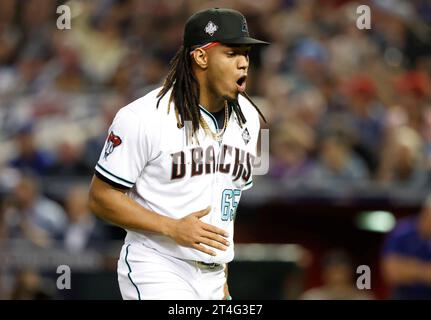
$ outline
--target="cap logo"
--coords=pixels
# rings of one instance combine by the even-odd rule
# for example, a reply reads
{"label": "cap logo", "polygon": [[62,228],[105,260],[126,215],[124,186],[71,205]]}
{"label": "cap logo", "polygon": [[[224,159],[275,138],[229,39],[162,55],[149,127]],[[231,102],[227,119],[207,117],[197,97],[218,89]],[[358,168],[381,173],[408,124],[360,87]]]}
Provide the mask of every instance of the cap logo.
{"label": "cap logo", "polygon": [[248,32],[247,22],[246,21],[244,17],[242,25],[242,32]]}
{"label": "cap logo", "polygon": [[209,21],[206,26],[205,28],[205,32],[209,34],[211,36],[213,36],[216,31],[218,30],[218,26],[216,25],[211,21]]}

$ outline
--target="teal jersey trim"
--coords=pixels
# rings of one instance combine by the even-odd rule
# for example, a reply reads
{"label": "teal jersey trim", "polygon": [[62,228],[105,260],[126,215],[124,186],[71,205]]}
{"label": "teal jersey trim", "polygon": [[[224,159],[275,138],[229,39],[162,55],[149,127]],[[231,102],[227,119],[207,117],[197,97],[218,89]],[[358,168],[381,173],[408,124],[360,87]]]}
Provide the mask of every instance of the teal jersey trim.
{"label": "teal jersey trim", "polygon": [[211,118],[216,128],[216,129],[218,133],[219,129],[217,121],[213,115],[205,109],[204,108],[200,106],[200,109],[207,115]]}
{"label": "teal jersey trim", "polygon": [[129,270],[128,277],[133,285],[135,287],[138,294],[138,300],[141,300],[140,293],[138,288],[134,282],[133,281],[131,277],[131,273],[132,271],[130,266],[127,260],[128,255],[128,251],[130,244],[126,247],[126,252],[125,261],[127,265]]}
{"label": "teal jersey trim", "polygon": [[122,178],[115,175],[110,172],[104,168],[98,163],[97,162],[96,167],[97,167],[101,169],[101,170],[118,179],[133,186],[134,184],[134,183]]}

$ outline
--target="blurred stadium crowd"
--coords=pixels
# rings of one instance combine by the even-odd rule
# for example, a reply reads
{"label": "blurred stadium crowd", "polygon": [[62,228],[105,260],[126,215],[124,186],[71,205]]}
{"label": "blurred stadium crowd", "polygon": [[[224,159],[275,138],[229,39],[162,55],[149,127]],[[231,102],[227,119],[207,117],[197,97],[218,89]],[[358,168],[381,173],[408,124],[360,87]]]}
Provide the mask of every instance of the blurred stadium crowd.
{"label": "blurred stadium crowd", "polygon": [[[426,0],[404,1],[377,0],[360,2],[372,8],[371,30],[359,30],[356,25],[358,3],[350,1],[277,0],[259,1],[129,0],[69,1],[72,17],[71,30],[57,30],[55,7],[66,2],[51,0],[0,0],[0,192],[2,200],[0,211],[0,244],[7,247],[8,239],[21,238],[43,247],[58,245],[73,252],[100,245],[107,239],[116,237],[115,232],[94,218],[86,209],[87,187],[107,134],[107,128],[119,108],[161,85],[172,57],[181,44],[184,22],[195,11],[209,6],[232,7],[246,15],[252,35],[272,42],[271,46],[252,51],[248,92],[266,115],[270,129],[270,172],[259,179],[295,187],[344,188],[348,186],[399,186],[414,190],[425,190],[431,186],[431,4]],[[26,296],[4,276],[0,289],[3,298]],[[36,280],[24,272],[19,279],[33,285]]]}

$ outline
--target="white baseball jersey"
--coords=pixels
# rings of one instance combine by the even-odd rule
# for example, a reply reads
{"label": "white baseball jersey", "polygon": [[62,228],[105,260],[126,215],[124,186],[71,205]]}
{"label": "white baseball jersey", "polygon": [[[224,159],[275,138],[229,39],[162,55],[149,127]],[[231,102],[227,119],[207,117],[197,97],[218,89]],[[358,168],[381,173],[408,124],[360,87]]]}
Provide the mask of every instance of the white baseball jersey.
{"label": "white baseball jersey", "polygon": [[[250,188],[252,184],[252,166],[255,156],[260,125],[258,113],[246,98],[239,96],[239,104],[247,122],[241,129],[236,117],[235,112],[231,112],[223,138],[219,143],[201,127],[197,133],[199,144],[194,141],[187,144],[185,127],[178,129],[174,106],[172,102],[168,113],[169,91],[156,109],[157,95],[161,87],[124,107],[117,114],[109,130],[109,135],[96,167],[97,175],[114,184],[129,188],[128,195],[144,207],[165,216],[177,219],[211,206],[211,212],[202,218],[203,222],[216,226],[229,232],[230,247],[225,251],[214,249],[217,255],[213,257],[195,249],[178,245],[175,241],[162,235],[143,231],[127,230],[126,242],[139,243],[163,253],[182,259],[202,261],[208,263],[226,263],[232,261],[234,256],[234,246],[233,242],[235,213],[243,190]],[[200,113],[214,133],[218,129],[217,120],[201,106]]]}

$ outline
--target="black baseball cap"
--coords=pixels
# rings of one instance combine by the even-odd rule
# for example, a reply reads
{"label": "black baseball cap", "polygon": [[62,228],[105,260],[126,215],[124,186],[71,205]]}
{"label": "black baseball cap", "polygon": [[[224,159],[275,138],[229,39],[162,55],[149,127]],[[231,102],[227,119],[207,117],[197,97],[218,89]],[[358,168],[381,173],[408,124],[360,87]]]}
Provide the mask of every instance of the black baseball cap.
{"label": "black baseball cap", "polygon": [[244,16],[236,10],[223,8],[212,8],[197,12],[190,17],[186,23],[185,27],[183,43],[185,47],[191,47],[197,45],[202,45],[211,42],[220,42],[224,44],[230,44],[263,45],[270,44],[264,41],[258,40],[250,37],[246,20]]}

